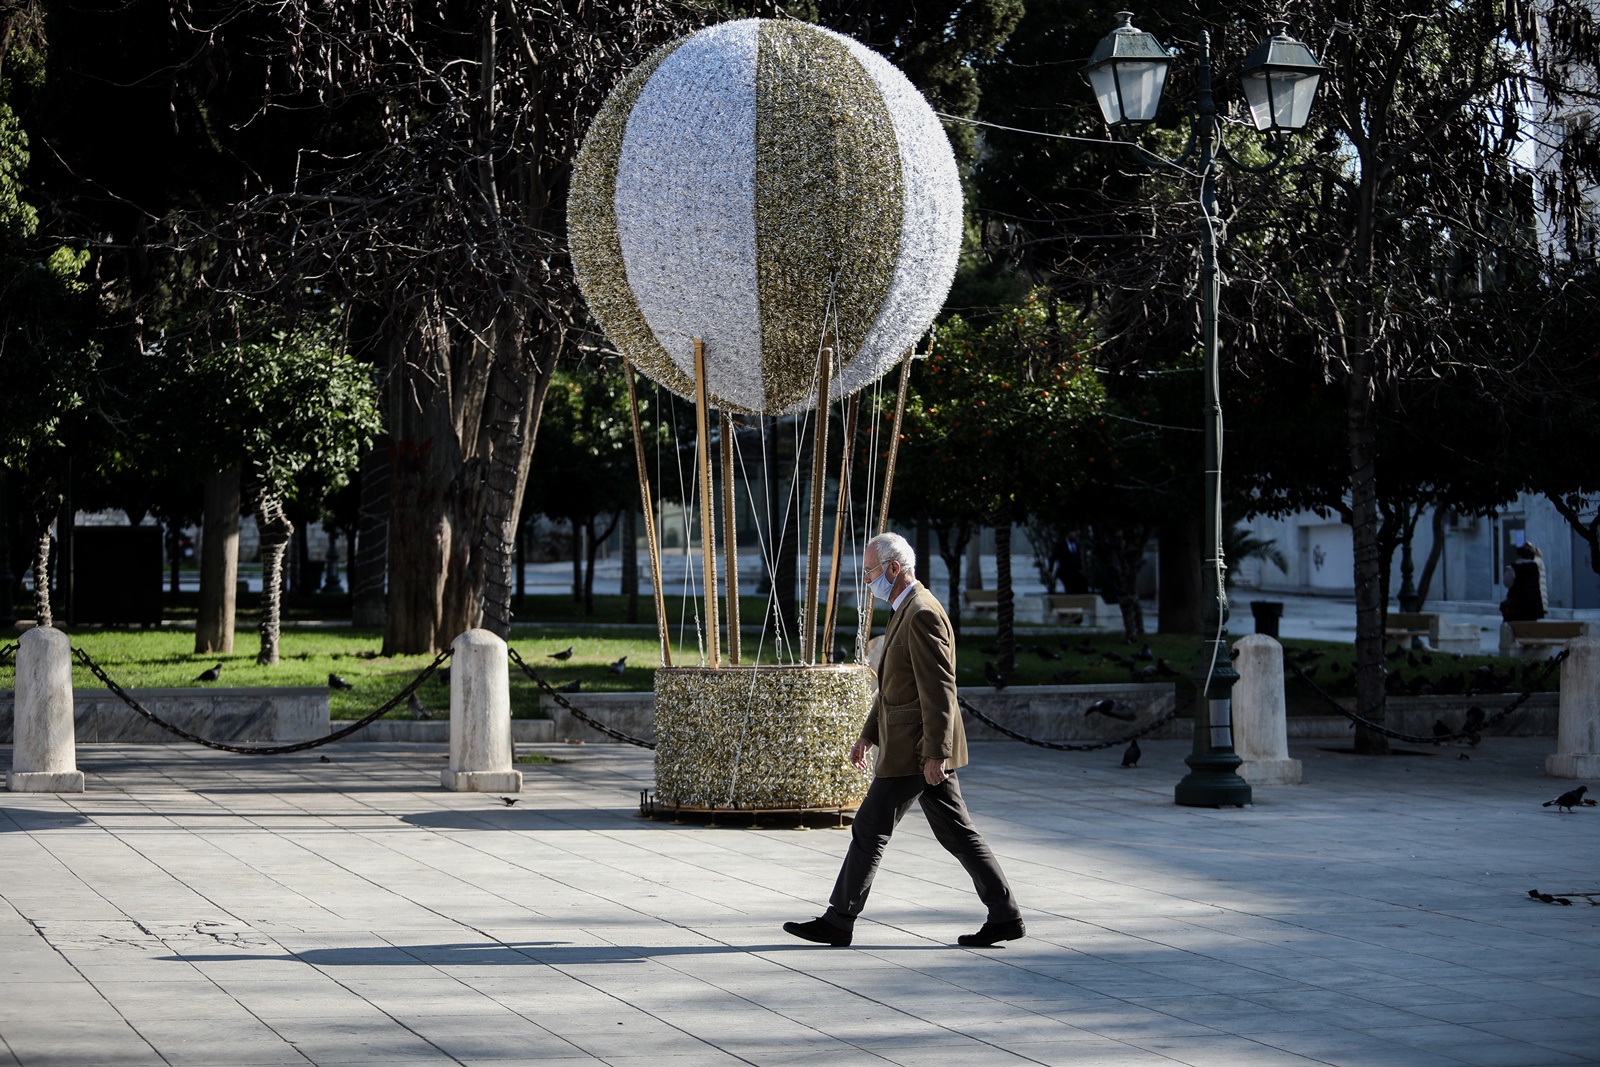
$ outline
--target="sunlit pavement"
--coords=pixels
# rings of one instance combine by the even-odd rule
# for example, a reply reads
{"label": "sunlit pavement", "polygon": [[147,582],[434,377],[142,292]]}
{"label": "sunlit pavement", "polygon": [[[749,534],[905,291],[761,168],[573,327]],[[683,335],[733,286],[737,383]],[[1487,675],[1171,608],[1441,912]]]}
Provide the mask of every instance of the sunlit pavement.
{"label": "sunlit pavement", "polygon": [[1539,805],[1571,785],[1540,773],[1550,739],[1491,739],[1479,747],[1370,759],[1299,746],[1307,785],[1258,789],[1251,809],[1186,809],[1170,803],[1185,745],[1147,741],[1139,768],[1121,770],[1118,750],[1066,755],[1008,743],[976,744],[963,789],[1025,908],[1029,938],[989,951],[954,947],[982,918],[967,878],[912,811],[895,840],[851,949],[813,947],[786,937],[779,924],[818,914],[846,845],[846,830],[655,822],[636,817],[638,794],[653,782],[650,753],[618,745],[546,748],[569,763],[530,767],[519,803],[437,789],[441,747],[343,744],[285,758],[252,758],[177,746],[82,746],[87,794],[0,794],[0,1063],[103,1064],[852,1064],[1532,1065],[1600,1063],[1600,907],[1541,904],[1527,891],[1600,892],[1600,808],[1562,814]]}

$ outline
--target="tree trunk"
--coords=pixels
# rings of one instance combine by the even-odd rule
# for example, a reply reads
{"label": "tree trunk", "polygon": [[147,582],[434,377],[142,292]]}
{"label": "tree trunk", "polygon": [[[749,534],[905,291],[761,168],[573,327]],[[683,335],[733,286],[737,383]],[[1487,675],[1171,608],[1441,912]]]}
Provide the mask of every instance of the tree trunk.
{"label": "tree trunk", "polygon": [[931,535],[930,525],[927,519],[923,517],[918,519],[915,526],[913,547],[917,560],[925,579],[931,578]]}
{"label": "tree trunk", "polygon": [[385,586],[389,533],[389,499],[391,451],[387,435],[376,440],[372,449],[362,458],[360,468],[360,497],[356,549],[349,562],[349,585],[352,597],[352,626],[359,628],[382,628],[386,618]]}
{"label": "tree trunk", "polygon": [[487,402],[490,409],[485,420],[486,445],[489,457],[483,504],[483,518],[475,558],[481,574],[483,625],[502,637],[509,635],[516,538],[520,529],[522,504],[544,403],[566,336],[560,329],[548,328],[529,339],[520,325],[502,329]]}
{"label": "tree trunk", "polygon": [[34,583],[35,619],[38,627],[53,627],[53,618],[50,591],[50,568],[49,564],[51,548],[50,523],[44,522],[37,538],[32,570]]}
{"label": "tree trunk", "polygon": [[264,495],[258,506],[257,512],[263,574],[263,587],[259,629],[261,641],[256,663],[264,665],[278,664],[281,629],[281,601],[284,583],[283,563],[286,548],[296,531],[285,511],[281,498]]}
{"label": "tree trunk", "polygon": [[948,589],[947,597],[948,611],[955,639],[959,641],[961,630],[962,564],[972,533],[972,526],[963,520],[943,523],[937,527],[940,554],[947,567]]}
{"label": "tree trunk", "polygon": [[1442,557],[1445,539],[1445,509],[1436,505],[1432,513],[1431,524],[1432,540],[1429,553],[1416,586],[1417,607],[1420,611],[1427,600],[1432,578],[1438,563]]}
{"label": "tree trunk", "polygon": [[[1184,514],[1160,525],[1158,529],[1158,609],[1157,626],[1160,633],[1202,634],[1206,632],[1203,598],[1203,554],[1201,542],[1201,523],[1192,514]],[[1123,589],[1124,594],[1137,596],[1137,587]]]}
{"label": "tree trunk", "polygon": [[236,467],[205,478],[198,619],[195,638],[195,653],[232,653],[235,633],[240,513],[240,470]]}
{"label": "tree trunk", "polygon": [[574,515],[569,517],[571,534],[572,590],[572,598],[575,603],[581,603],[583,599],[583,560],[585,555],[584,534],[589,531],[589,519]]}
{"label": "tree trunk", "polygon": [[626,622],[633,623],[639,622],[639,576],[637,542],[637,509],[631,505],[624,508],[622,518],[621,592],[626,601]]}
{"label": "tree trunk", "polygon": [[604,530],[597,535],[594,533],[592,516],[586,523],[586,544],[583,598],[585,617],[593,616],[594,612],[594,569],[599,547],[605,543],[615,531],[621,512],[612,515]]}
{"label": "tree trunk", "polygon": [[[468,466],[460,442],[478,440],[477,415],[482,413],[488,358],[483,345],[469,341],[455,368],[448,357],[449,336],[436,316],[417,312],[414,323],[400,327],[392,348],[389,401],[391,466],[388,554],[389,575],[383,655],[432,653],[448,645],[459,632],[477,625],[478,615],[469,609],[467,566],[480,473]],[[443,388],[441,382],[460,381],[460,390]]]}
{"label": "tree trunk", "polygon": [[981,560],[982,525],[973,529],[967,544],[967,558],[966,589],[979,590],[984,589]]}
{"label": "tree trunk", "polygon": [[[1356,653],[1357,713],[1366,719],[1385,724],[1385,672],[1383,626],[1384,607],[1378,527],[1379,523],[1375,461],[1377,449],[1376,407],[1372,394],[1374,357],[1368,337],[1359,339],[1346,384],[1347,432],[1351,479],[1351,508],[1356,612],[1357,616]],[[1355,730],[1354,749],[1361,754],[1386,754],[1389,748],[1386,736],[1358,723]]]}
{"label": "tree trunk", "polygon": [[994,527],[997,570],[996,588],[997,654],[999,670],[1008,675],[1015,671],[1015,605],[1011,569],[1012,521],[1012,503],[1007,499],[995,510],[992,521]]}

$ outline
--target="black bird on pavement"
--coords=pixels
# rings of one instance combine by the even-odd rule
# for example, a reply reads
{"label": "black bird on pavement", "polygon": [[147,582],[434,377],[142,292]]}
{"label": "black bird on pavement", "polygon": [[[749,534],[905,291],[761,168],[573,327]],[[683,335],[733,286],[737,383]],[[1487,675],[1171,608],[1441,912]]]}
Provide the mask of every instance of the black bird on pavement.
{"label": "black bird on pavement", "polygon": [[997,690],[1003,689],[1008,684],[1005,676],[996,668],[992,662],[984,661],[984,675],[986,680]]}
{"label": "black bird on pavement", "polygon": [[1050,661],[1058,661],[1062,658],[1060,654],[1042,645],[1036,645],[1032,646],[1033,653],[1042,659]]}
{"label": "black bird on pavement", "polygon": [[1142,754],[1137,739],[1133,739],[1129,744],[1122,757],[1121,766],[1125,768],[1135,768]]}
{"label": "black bird on pavement", "polygon": [[211,668],[204,671],[196,677],[195,681],[208,682],[213,682],[219,679],[223,664],[219,662],[218,664]]}
{"label": "black bird on pavement", "polygon": [[518,802],[520,798],[508,797],[499,797],[507,807],[514,806]]}
{"label": "black bird on pavement", "polygon": [[570,659],[574,652],[574,647],[570,646],[566,649],[561,651],[548,654],[547,658],[551,658],[560,661],[565,661]]}
{"label": "black bird on pavement", "polygon": [[1581,805],[1594,806],[1598,802],[1584,799],[1584,795],[1587,791],[1587,785],[1581,785],[1562,794],[1553,800],[1542,803],[1544,807],[1556,806],[1559,814],[1563,808],[1570,811]]}
{"label": "black bird on pavement", "polygon": [[432,719],[433,715],[422,703],[414,691],[408,698],[408,708],[413,718],[420,720]]}
{"label": "black bird on pavement", "polygon": [[626,661],[627,657],[625,655],[609,665],[609,669],[614,673],[620,675],[624,673],[626,669]]}
{"label": "black bird on pavement", "polygon": [[332,761],[330,758],[324,755],[325,756],[319,756],[319,762],[324,763],[331,763]]}
{"label": "black bird on pavement", "polygon": [[1137,717],[1133,712],[1118,710],[1116,706],[1116,701],[1107,697],[1092,704],[1084,712],[1085,716],[1097,713],[1121,721],[1132,721]]}
{"label": "black bird on pavement", "polygon": [[561,693],[577,693],[581,691],[581,679],[574,679],[574,680],[562,686],[556,688],[556,692]]}
{"label": "black bird on pavement", "polygon": [[330,672],[328,676],[328,684],[329,688],[337,690],[349,690],[353,689],[353,685],[337,674]]}

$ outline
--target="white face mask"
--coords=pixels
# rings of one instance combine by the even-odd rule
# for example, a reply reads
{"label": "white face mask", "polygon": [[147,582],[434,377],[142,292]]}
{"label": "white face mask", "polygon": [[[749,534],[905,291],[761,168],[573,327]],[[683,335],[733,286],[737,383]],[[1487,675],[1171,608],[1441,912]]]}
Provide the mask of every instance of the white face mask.
{"label": "white face mask", "polygon": [[878,576],[867,583],[869,589],[877,599],[887,602],[893,589],[893,583],[887,575],[885,566]]}

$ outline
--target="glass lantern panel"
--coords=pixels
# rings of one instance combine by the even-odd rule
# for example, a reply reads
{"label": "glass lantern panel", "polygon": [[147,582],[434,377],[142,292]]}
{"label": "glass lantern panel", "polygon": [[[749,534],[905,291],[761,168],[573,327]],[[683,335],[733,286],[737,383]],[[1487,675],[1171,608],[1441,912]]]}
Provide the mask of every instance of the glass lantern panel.
{"label": "glass lantern panel", "polygon": [[1106,123],[1111,126],[1118,125],[1124,120],[1117,91],[1116,76],[1110,63],[1087,70],[1087,77],[1095,94]]}
{"label": "glass lantern panel", "polygon": [[1272,128],[1272,110],[1267,73],[1263,70],[1256,70],[1244,75],[1241,80],[1243,92],[1250,110],[1251,119],[1258,131],[1265,131]]}
{"label": "glass lantern panel", "polygon": [[1120,87],[1120,93],[1126,121],[1143,123],[1153,121],[1158,109],[1168,67],[1168,62],[1145,60],[1123,60],[1115,63]]}
{"label": "glass lantern panel", "polygon": [[1280,124],[1294,130],[1301,130],[1307,125],[1321,75],[1317,73],[1295,75],[1290,88],[1288,106],[1286,118],[1280,113]]}

